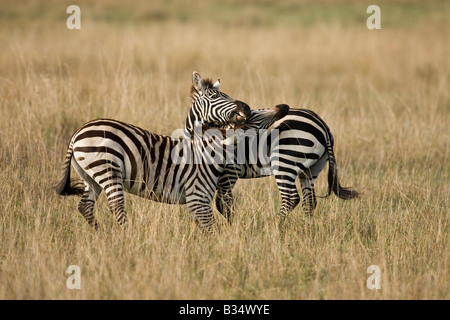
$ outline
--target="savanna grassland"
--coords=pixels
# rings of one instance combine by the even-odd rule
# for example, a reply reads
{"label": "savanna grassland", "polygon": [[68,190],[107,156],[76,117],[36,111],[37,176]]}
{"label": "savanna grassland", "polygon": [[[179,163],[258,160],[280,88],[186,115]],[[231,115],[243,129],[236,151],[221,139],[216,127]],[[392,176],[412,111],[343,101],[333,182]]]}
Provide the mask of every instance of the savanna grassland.
{"label": "savanna grassland", "polygon": [[[450,182],[449,150],[450,146],[450,6],[448,1],[269,1],[111,1],[3,1],[0,9],[0,233],[0,299],[450,299]],[[280,197],[273,177],[238,182],[234,190],[237,214],[231,227],[217,214],[221,232],[208,237],[198,230],[185,206],[161,204],[126,194],[126,206],[131,225],[123,232],[109,212],[104,194],[99,199],[95,211],[104,231],[94,232],[77,211],[78,197],[56,197],[51,186],[58,180],[70,135],[86,121],[103,116],[129,122],[157,133],[170,135],[176,128],[182,128],[189,108],[189,90],[194,69],[204,77],[221,78],[223,92],[246,102],[254,109],[283,103],[314,110],[327,122],[335,137],[335,150],[342,184],[360,190],[361,198],[346,202],[334,196],[320,200],[314,218],[305,218],[300,207],[294,209],[281,231],[275,216],[280,207]],[[66,7],[72,3],[81,7],[81,30],[66,29]],[[67,290],[67,266],[76,264],[81,268],[82,290]],[[381,30],[367,30],[367,6],[374,3],[381,7]],[[381,268],[381,290],[370,290],[366,287],[367,267],[374,264]],[[323,195],[327,192],[326,169],[317,181],[317,194]]]}

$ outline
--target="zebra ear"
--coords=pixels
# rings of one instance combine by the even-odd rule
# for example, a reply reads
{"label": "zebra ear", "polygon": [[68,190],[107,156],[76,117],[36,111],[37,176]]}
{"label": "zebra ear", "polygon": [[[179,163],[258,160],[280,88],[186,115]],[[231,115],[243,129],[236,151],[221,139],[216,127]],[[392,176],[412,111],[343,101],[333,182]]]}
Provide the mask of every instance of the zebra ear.
{"label": "zebra ear", "polygon": [[286,104],[280,104],[273,108],[273,109],[276,113],[274,117],[276,121],[286,116],[288,113],[290,109],[290,107]]}
{"label": "zebra ear", "polygon": [[220,78],[218,78],[218,80],[214,83],[213,87],[217,90],[220,91]]}
{"label": "zebra ear", "polygon": [[192,81],[193,87],[198,91],[196,92],[203,93],[204,89],[205,89],[205,85],[200,75],[200,74],[195,71],[193,72]]}

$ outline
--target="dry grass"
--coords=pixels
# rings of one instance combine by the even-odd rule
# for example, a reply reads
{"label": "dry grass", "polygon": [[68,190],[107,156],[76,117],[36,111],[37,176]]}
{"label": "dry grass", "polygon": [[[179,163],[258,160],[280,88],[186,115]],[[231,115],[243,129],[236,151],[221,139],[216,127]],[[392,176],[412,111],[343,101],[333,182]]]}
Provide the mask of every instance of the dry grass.
{"label": "dry grass", "polygon": [[[158,22],[147,21],[118,23],[117,17],[98,19],[107,13],[113,1],[96,2],[91,12],[82,1],[82,30],[70,31],[65,28],[65,5],[50,3],[55,12],[46,10],[42,19],[35,2],[14,10],[5,4],[0,37],[4,49],[0,51],[0,298],[9,299],[323,299],[450,299],[449,213],[450,75],[448,29],[448,6],[437,0],[428,9],[416,22],[382,25],[381,31],[369,31],[365,26],[366,13],[346,24],[337,19],[307,24],[269,20],[265,8],[247,3],[245,7],[255,19],[247,23],[231,20],[226,9],[216,20],[200,15],[200,22],[188,15],[183,19],[162,15]],[[280,198],[273,178],[240,181],[235,190],[238,215],[233,226],[226,226],[220,217],[221,233],[208,237],[199,232],[184,206],[170,206],[127,195],[126,204],[131,224],[129,230],[121,231],[109,213],[103,195],[97,205],[97,215],[105,231],[94,234],[77,211],[78,197],[62,198],[53,194],[50,187],[57,180],[69,137],[78,126],[95,117],[110,117],[133,123],[158,133],[167,134],[182,126],[189,107],[188,95],[192,70],[198,70],[203,76],[221,77],[223,91],[255,108],[285,103],[295,107],[307,107],[322,115],[335,135],[338,164],[343,185],[353,185],[363,193],[360,199],[347,202],[335,198],[321,199],[315,216],[307,221],[298,207],[290,216],[285,231],[278,230],[275,216],[280,206]],[[82,290],[67,290],[65,269],[72,264],[81,266]],[[379,265],[382,272],[381,290],[373,291],[366,288],[367,266]],[[326,180],[324,174],[318,181],[318,194],[326,193]],[[399,8],[417,5],[403,2],[395,3]],[[390,10],[382,8],[382,17],[389,17]],[[164,13],[165,5],[155,1],[157,7]],[[329,3],[315,9],[330,10]]]}

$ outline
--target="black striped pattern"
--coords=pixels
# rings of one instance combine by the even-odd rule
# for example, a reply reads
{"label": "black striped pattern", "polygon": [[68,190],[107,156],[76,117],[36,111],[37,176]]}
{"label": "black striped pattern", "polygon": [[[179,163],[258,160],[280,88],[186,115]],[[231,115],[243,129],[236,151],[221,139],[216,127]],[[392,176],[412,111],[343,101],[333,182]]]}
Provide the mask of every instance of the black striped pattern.
{"label": "black striped pattern", "polygon": [[[223,171],[223,167],[211,164],[210,154],[203,152],[205,145],[209,143],[212,149],[223,146],[217,141],[204,142],[200,138],[196,144],[195,139],[174,140],[167,136],[155,134],[130,124],[108,119],[98,119],[87,123],[77,130],[71,138],[63,167],[62,176],[55,189],[59,195],[83,194],[78,209],[90,224],[97,228],[97,223],[93,214],[94,206],[99,194],[104,190],[108,199],[110,208],[120,225],[126,225],[127,219],[124,207],[124,191],[159,201],[170,203],[188,203],[188,208],[192,210],[202,226],[209,230],[213,223],[212,209],[208,206],[213,196],[219,174]],[[194,71],[192,79],[191,97],[192,103],[191,109],[194,109],[206,119],[226,125],[242,124],[250,114],[250,108],[244,103],[233,99],[219,91],[219,85],[213,85],[210,80],[203,80],[198,73]],[[80,188],[80,183],[70,184],[70,167],[71,163],[84,182],[84,188]],[[180,146],[184,147],[185,154],[180,162],[174,163],[172,157]],[[205,165],[194,165],[188,158],[188,153],[202,160]]]}
{"label": "black striped pattern", "polygon": [[[282,199],[282,205],[278,215],[282,219],[299,204],[300,199],[295,182],[299,176],[302,191],[304,212],[308,215],[312,215],[317,203],[314,187],[315,180],[328,161],[329,165],[329,195],[331,190],[342,199],[350,199],[358,196],[358,192],[340,186],[337,175],[336,162],[333,151],[334,139],[327,125],[317,114],[310,110],[291,108],[286,116],[273,124],[272,129],[278,129],[278,144],[274,147],[270,156],[270,174],[275,176]],[[267,170],[263,171],[262,163],[250,164],[250,155],[246,149],[245,156],[246,164],[227,165],[224,173],[220,176],[217,188],[216,207],[230,222],[233,214],[233,202],[232,189],[239,178],[257,178],[267,175]],[[253,110],[249,120],[266,111],[264,110]],[[266,140],[256,142],[270,145],[270,134]],[[247,145],[251,140],[246,140]]]}
{"label": "black striped pattern", "polygon": [[[63,195],[83,193],[78,208],[89,224],[97,228],[97,222],[94,216],[94,206],[99,194],[104,190],[111,209],[120,225],[126,226],[127,220],[124,204],[124,191],[161,202],[176,204],[187,204],[188,209],[193,212],[196,219],[205,230],[210,231],[214,223],[214,219],[210,203],[214,195],[219,177],[224,172],[225,162],[225,149],[220,139],[206,140],[201,137],[193,137],[193,139],[176,139],[166,136],[155,134],[135,126],[111,119],[98,119],[87,123],[77,130],[71,138],[63,168],[63,175],[56,187],[57,193]],[[70,167],[71,163],[84,182],[83,190],[70,184]],[[261,121],[269,125],[282,116],[275,110],[265,113]],[[249,125],[254,127],[255,123],[249,121]],[[197,164],[194,159],[200,160]]]}
{"label": "black striped pattern", "polygon": [[[198,139],[199,143],[179,139],[175,140],[168,136],[154,134],[138,127],[115,120],[105,119],[99,119],[87,123],[83,126],[72,136],[63,170],[63,177],[60,186],[67,185],[69,177],[66,172],[71,162],[79,176],[85,181],[85,188],[78,209],[90,224],[97,228],[97,223],[93,214],[95,202],[100,192],[104,190],[111,209],[120,225],[125,225],[127,221],[124,205],[124,191],[165,203],[183,204],[189,199],[189,207],[196,215],[197,219],[204,228],[210,229],[213,223],[213,216],[205,195],[208,191],[212,200],[219,174],[224,171],[212,165],[207,165],[207,153],[202,152],[202,148],[206,142]],[[186,148],[190,148],[191,154],[198,153],[206,165],[195,165],[188,159],[179,164],[174,164],[171,157],[172,153],[176,147],[182,145]],[[64,194],[61,189],[59,194]]]}

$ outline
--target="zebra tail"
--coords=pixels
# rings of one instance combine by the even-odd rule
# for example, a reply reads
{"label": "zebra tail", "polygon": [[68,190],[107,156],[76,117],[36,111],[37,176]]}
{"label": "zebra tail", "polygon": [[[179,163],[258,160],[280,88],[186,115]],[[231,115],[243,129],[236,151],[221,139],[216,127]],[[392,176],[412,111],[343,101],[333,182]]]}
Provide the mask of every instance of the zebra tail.
{"label": "zebra tail", "polygon": [[64,163],[62,169],[62,174],[60,179],[58,183],[54,187],[55,192],[59,195],[67,196],[68,195],[82,195],[84,192],[84,184],[81,179],[75,180],[70,180],[70,171],[71,161],[73,154],[73,145],[71,141],[68,149]]}
{"label": "zebra tail", "polygon": [[356,191],[349,188],[342,187],[339,182],[338,178],[336,161],[332,145],[328,145],[327,150],[329,158],[328,185],[328,196],[330,196],[332,191],[341,199],[347,200],[359,197],[359,193]]}

